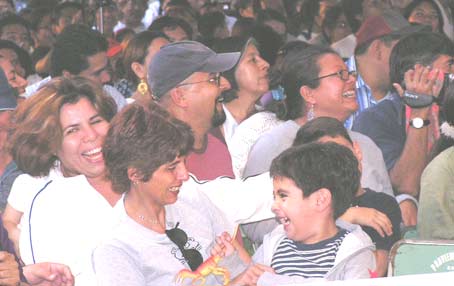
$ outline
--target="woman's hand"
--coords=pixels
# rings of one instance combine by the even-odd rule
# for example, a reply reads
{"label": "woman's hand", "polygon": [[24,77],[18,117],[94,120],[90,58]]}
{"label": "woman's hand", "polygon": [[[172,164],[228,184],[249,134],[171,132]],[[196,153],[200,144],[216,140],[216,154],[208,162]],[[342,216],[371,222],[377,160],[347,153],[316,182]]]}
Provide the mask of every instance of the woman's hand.
{"label": "woman's hand", "polygon": [[259,278],[264,272],[269,272],[274,273],[274,270],[270,267],[265,265],[259,264],[254,264],[250,266],[246,269],[246,270],[236,277],[233,280],[230,285],[245,285],[249,286],[252,285],[256,285]]}
{"label": "woman's hand", "polygon": [[391,222],[387,216],[381,212],[377,210],[372,208],[358,207],[350,207],[340,218],[346,221],[355,224],[372,227],[374,229],[383,237],[392,235],[393,231]]}
{"label": "woman's hand", "polygon": [[34,286],[74,286],[74,278],[68,266],[62,264],[45,262],[44,263],[40,263],[28,265],[23,268],[24,275],[29,283]]}
{"label": "woman's hand", "polygon": [[19,268],[18,264],[15,259],[14,255],[4,251],[0,251],[0,285],[11,286],[15,286],[20,285],[20,281]]}

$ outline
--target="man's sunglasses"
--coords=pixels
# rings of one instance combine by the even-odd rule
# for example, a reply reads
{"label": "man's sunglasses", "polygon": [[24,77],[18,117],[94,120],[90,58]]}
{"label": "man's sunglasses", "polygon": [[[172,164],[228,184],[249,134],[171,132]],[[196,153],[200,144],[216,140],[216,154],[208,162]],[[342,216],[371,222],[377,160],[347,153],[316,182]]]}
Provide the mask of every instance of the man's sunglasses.
{"label": "man's sunglasses", "polygon": [[186,249],[185,246],[188,241],[188,236],[183,230],[178,228],[179,221],[174,228],[165,231],[167,236],[172,242],[176,244],[192,271],[195,271],[203,262],[203,258],[201,254],[198,250],[194,249]]}

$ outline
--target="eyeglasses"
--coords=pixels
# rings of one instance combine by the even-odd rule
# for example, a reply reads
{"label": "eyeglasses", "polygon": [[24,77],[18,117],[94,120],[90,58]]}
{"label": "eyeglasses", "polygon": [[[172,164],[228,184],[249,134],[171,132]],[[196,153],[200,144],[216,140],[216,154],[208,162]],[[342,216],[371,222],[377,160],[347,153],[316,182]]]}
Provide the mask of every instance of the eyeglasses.
{"label": "eyeglasses", "polygon": [[220,85],[221,79],[221,75],[220,73],[216,73],[214,76],[207,80],[199,81],[197,82],[181,83],[175,86],[181,86],[197,84],[201,83],[208,82],[212,84],[214,84],[219,87]]}
{"label": "eyeglasses", "polygon": [[185,245],[187,244],[188,240],[188,236],[183,230],[178,228],[179,221],[174,228],[166,231],[165,232],[167,236],[172,242],[176,244],[192,271],[195,271],[203,262],[203,258],[201,254],[198,250],[194,249],[185,249]]}
{"label": "eyeglasses", "polygon": [[334,76],[338,76],[341,80],[346,81],[352,76],[356,77],[357,74],[356,71],[340,70],[340,71],[326,75],[315,78],[310,81],[313,81],[318,80],[329,77]]}

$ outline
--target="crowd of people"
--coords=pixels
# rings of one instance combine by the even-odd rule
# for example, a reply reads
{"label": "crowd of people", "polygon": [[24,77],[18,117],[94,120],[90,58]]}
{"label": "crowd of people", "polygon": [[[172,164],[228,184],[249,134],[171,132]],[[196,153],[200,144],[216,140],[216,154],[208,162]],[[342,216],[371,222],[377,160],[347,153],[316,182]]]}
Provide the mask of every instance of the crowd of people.
{"label": "crowd of people", "polygon": [[126,0],[78,1],[30,0],[20,10],[12,0],[0,1],[0,285],[102,285],[283,285],[309,282],[384,277],[388,271],[389,251],[408,229],[416,228],[419,238],[454,240],[454,175],[454,43],[452,2],[437,0],[243,0],[221,1],[173,0]]}

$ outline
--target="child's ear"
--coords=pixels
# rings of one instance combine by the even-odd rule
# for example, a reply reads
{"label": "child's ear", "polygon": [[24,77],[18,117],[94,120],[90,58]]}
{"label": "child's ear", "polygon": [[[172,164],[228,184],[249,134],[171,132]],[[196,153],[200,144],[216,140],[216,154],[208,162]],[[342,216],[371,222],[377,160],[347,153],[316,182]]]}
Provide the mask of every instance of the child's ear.
{"label": "child's ear", "polygon": [[320,211],[323,211],[328,208],[331,208],[332,197],[331,193],[328,189],[324,188],[318,190],[314,193],[315,197],[315,201],[316,209]]}

